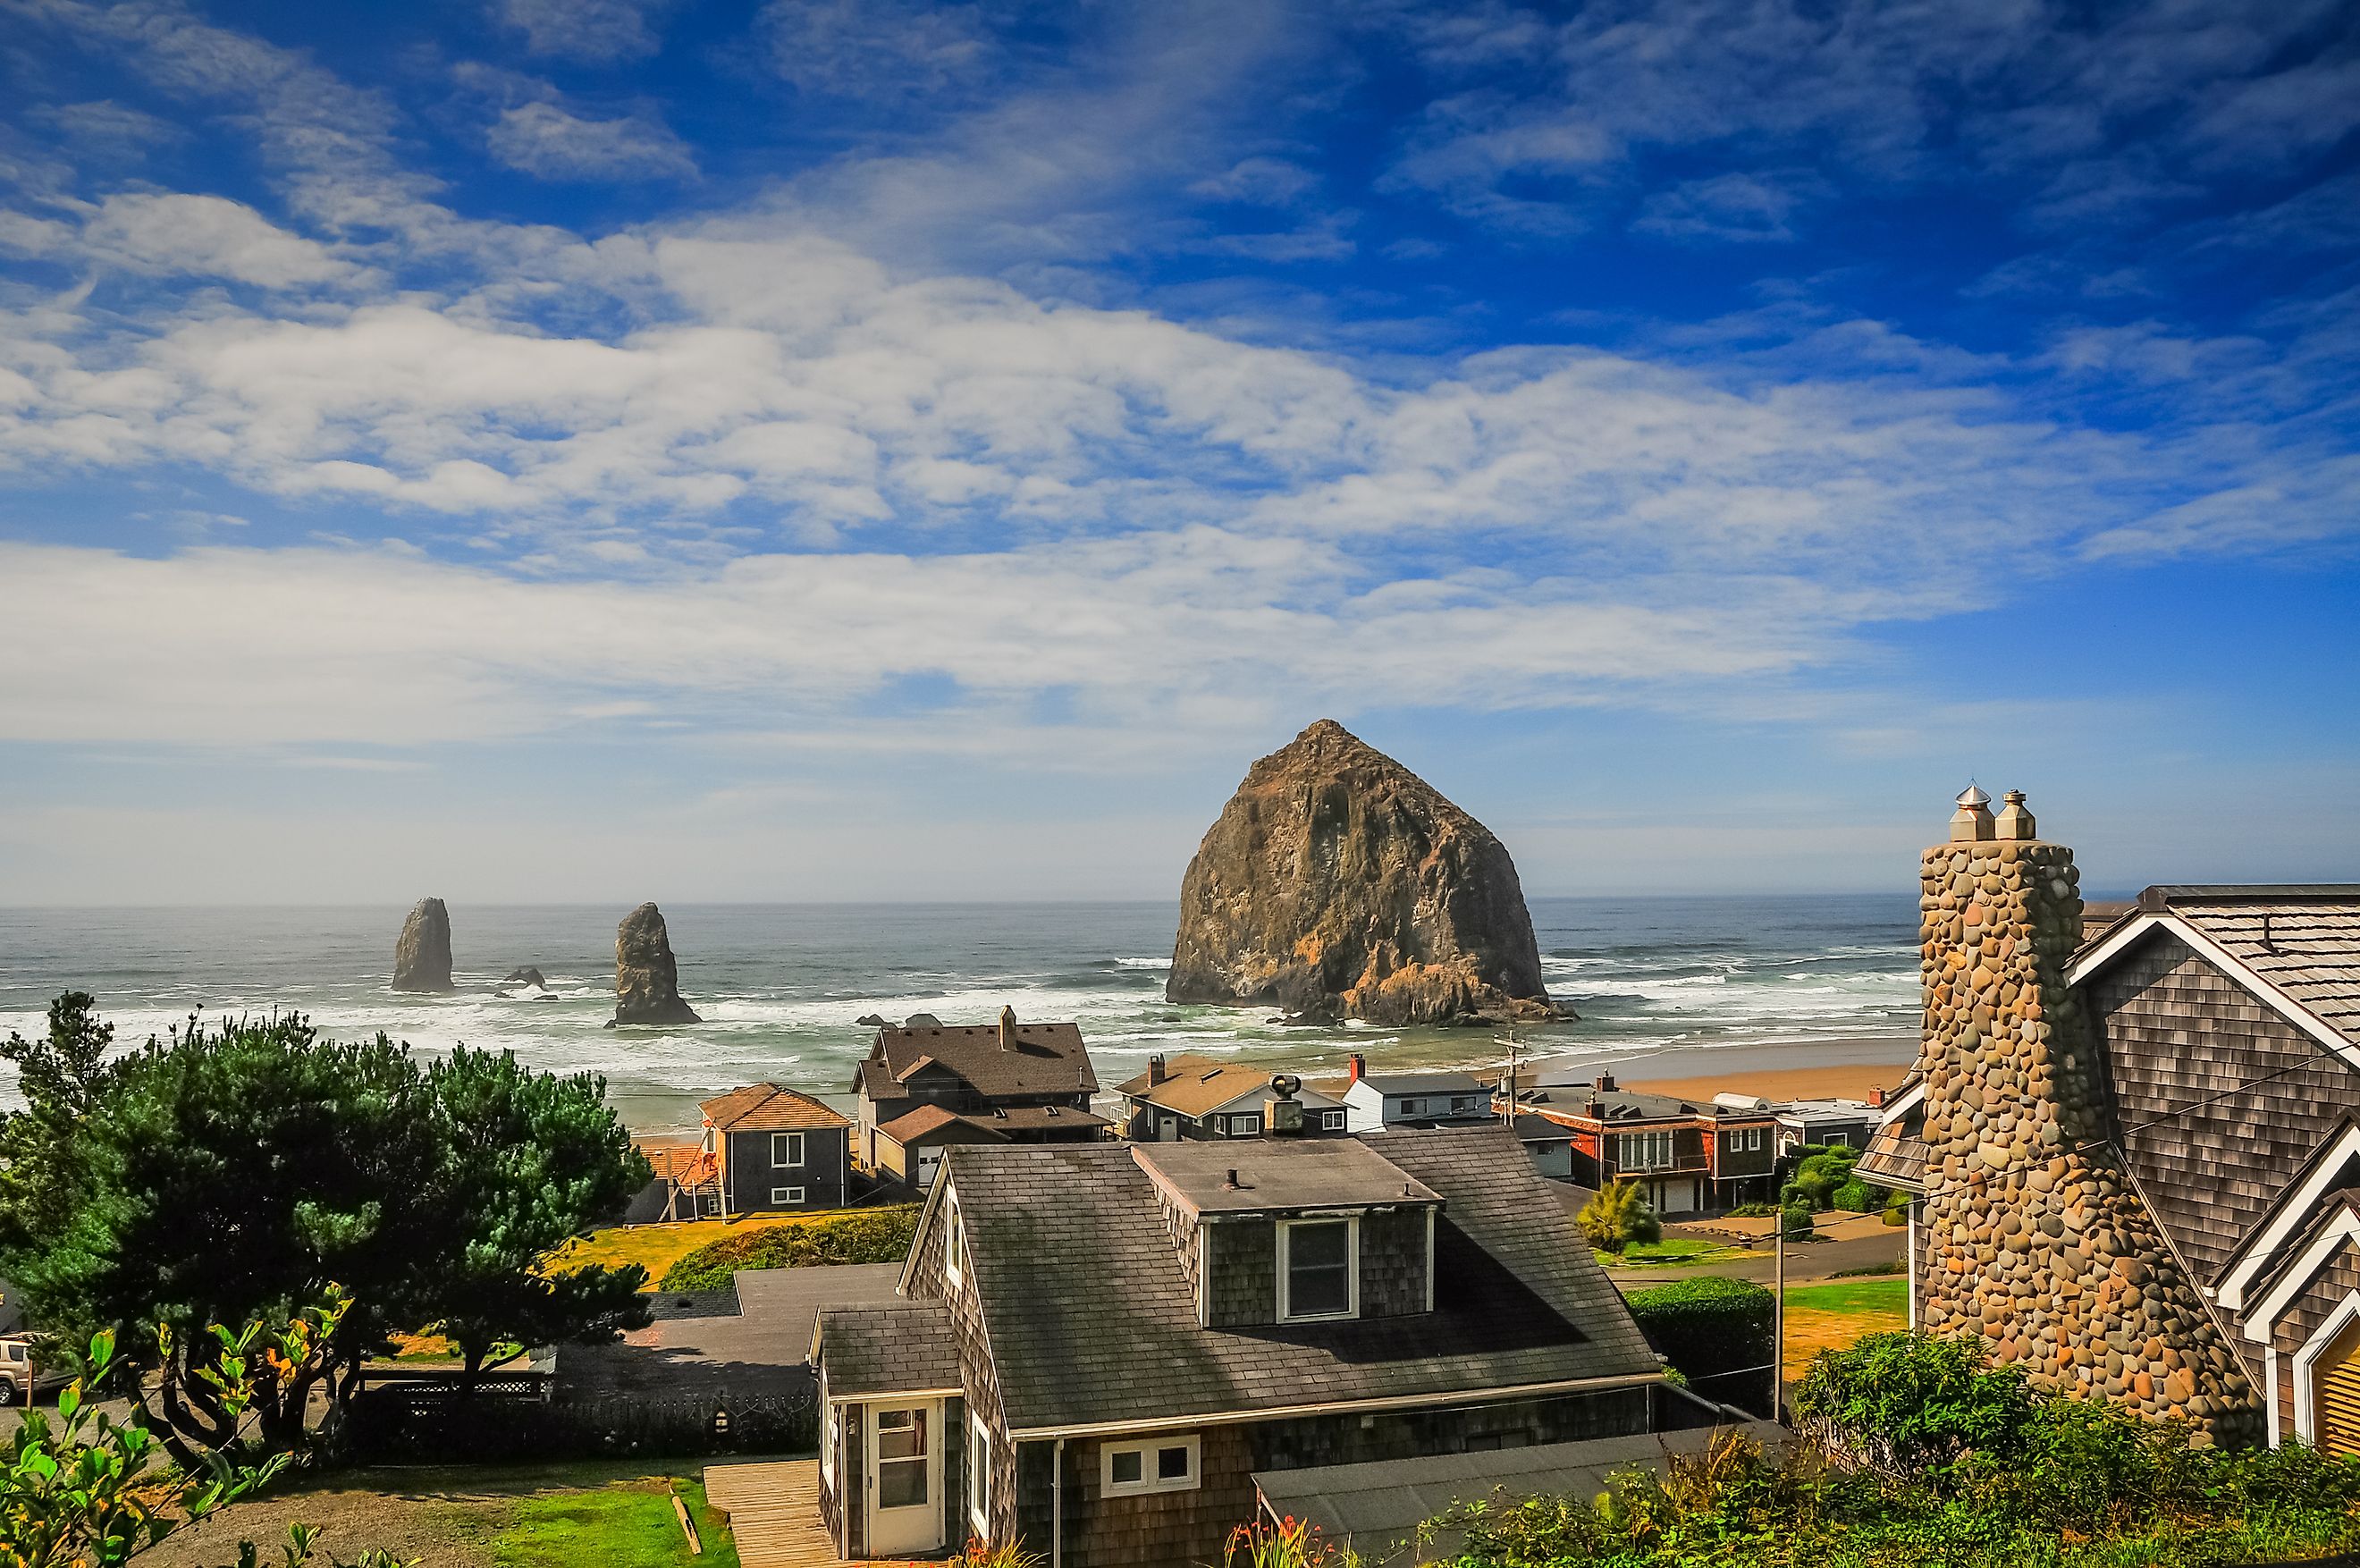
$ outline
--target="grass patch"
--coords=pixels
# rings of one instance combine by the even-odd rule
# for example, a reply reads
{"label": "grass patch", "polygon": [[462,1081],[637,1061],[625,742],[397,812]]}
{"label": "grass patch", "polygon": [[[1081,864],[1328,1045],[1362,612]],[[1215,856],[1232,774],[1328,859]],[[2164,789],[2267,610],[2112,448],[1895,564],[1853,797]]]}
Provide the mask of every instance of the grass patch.
{"label": "grass patch", "polygon": [[1787,1288],[1786,1299],[1789,1311],[1805,1310],[1835,1315],[1907,1315],[1908,1281],[1905,1278],[1883,1278],[1850,1279]]}
{"label": "grass patch", "polygon": [[[603,1568],[737,1568],[738,1559],[722,1516],[708,1505],[701,1483],[684,1478],[659,1476],[612,1482],[596,1488],[541,1492],[519,1499],[513,1522],[488,1542],[497,1568],[578,1568],[593,1563]],[[671,1503],[675,1492],[686,1501],[705,1548],[702,1556],[691,1557]]]}
{"label": "grass patch", "polygon": [[919,1207],[908,1206],[842,1211],[809,1218],[799,1223],[741,1233],[715,1241],[681,1257],[660,1278],[662,1289],[689,1291],[727,1288],[736,1271],[802,1266],[900,1262],[906,1256],[914,1234]]}
{"label": "grass patch", "polygon": [[716,1220],[604,1229],[570,1241],[550,1259],[553,1265],[565,1267],[596,1265],[617,1266],[635,1264],[646,1270],[651,1287],[681,1258],[712,1243],[751,1232],[777,1227],[808,1224],[825,1215],[783,1215],[745,1219],[734,1222]]}

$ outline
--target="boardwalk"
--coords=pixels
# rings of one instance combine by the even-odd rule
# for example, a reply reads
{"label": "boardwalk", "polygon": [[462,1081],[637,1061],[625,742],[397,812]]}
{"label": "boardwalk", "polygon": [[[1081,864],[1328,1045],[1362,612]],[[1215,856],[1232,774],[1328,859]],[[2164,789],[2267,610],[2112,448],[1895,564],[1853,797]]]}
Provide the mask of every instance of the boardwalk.
{"label": "boardwalk", "polygon": [[709,1503],[728,1514],[741,1568],[833,1568],[841,1562],[821,1524],[818,1508],[819,1477],[817,1459],[779,1462],[715,1462],[706,1466],[704,1478]]}

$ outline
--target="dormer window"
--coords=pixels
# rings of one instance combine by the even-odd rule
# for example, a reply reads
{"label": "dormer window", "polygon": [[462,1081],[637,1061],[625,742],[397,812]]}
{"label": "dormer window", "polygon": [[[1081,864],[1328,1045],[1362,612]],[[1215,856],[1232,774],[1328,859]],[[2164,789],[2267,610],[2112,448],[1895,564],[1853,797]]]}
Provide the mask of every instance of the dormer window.
{"label": "dormer window", "polygon": [[1359,1221],[1349,1218],[1281,1221],[1277,1226],[1278,1316],[1283,1322],[1356,1317],[1359,1310]]}

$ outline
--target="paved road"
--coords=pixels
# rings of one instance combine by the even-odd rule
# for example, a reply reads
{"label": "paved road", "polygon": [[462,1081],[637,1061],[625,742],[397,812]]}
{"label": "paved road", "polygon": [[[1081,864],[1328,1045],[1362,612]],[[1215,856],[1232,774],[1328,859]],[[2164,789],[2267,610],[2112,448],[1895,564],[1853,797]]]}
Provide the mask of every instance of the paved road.
{"label": "paved road", "polygon": [[816,1314],[824,1306],[856,1305],[891,1299],[901,1266],[888,1264],[741,1271],[735,1276],[736,1293],[702,1293],[682,1307],[673,1294],[659,1293],[658,1321],[608,1346],[561,1348],[558,1375],[564,1393],[579,1398],[613,1394],[685,1394],[713,1391],[770,1395],[810,1384],[806,1365]]}

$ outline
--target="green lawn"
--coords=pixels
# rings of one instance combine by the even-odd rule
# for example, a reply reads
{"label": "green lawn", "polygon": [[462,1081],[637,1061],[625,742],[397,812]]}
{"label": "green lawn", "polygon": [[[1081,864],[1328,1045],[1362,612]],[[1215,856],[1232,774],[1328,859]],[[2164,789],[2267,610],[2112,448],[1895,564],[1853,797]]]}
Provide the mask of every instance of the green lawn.
{"label": "green lawn", "polygon": [[1785,1295],[1789,1310],[1798,1310],[1848,1316],[1889,1316],[1907,1313],[1908,1283],[1905,1277],[1835,1280],[1819,1284],[1789,1288]]}
{"label": "green lawn", "polygon": [[[721,1515],[708,1507],[701,1482],[680,1478],[613,1481],[594,1489],[544,1492],[519,1498],[513,1521],[490,1541],[494,1561],[505,1568],[668,1568],[694,1563],[700,1568],[737,1568],[738,1559]],[[674,1490],[685,1498],[705,1548],[702,1556],[691,1557],[671,1503]]]}

